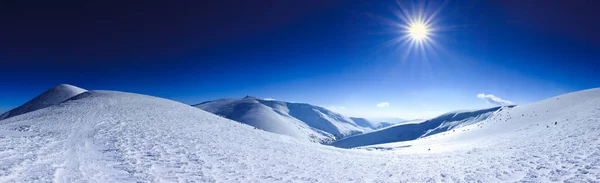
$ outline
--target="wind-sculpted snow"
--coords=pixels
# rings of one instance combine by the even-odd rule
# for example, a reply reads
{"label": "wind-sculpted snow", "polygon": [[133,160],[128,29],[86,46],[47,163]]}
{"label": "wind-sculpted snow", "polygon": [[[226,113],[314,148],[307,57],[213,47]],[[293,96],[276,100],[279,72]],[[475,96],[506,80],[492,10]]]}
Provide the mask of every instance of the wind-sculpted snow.
{"label": "wind-sculpted snow", "polygon": [[344,137],[362,133],[373,130],[371,125],[365,126],[358,125],[351,119],[321,107],[300,103],[291,103],[273,100],[263,100],[252,97],[247,97],[240,99],[221,99],[202,103],[194,106],[212,113],[237,121],[271,132],[303,139],[325,143]]}
{"label": "wind-sculpted snow", "polygon": [[308,142],[291,137],[270,133],[226,119],[184,104],[164,99],[135,94],[104,91],[87,92],[63,103],[0,121],[0,182],[254,182],[517,182],[600,182],[600,89],[593,89],[569,94],[528,105],[502,110],[492,117],[477,123],[412,141],[371,146],[360,149],[341,149]]}
{"label": "wind-sculpted snow", "polygon": [[86,90],[70,85],[62,84],[48,90],[35,98],[20,106],[1,115],[0,116],[0,120],[8,118],[26,113],[47,107],[58,104],[68,99],[81,93],[86,92]]}
{"label": "wind-sculpted snow", "polygon": [[476,123],[486,119],[494,113],[502,108],[509,108],[513,106],[506,106],[502,107],[495,107],[478,110],[465,110],[446,113],[434,118],[418,123],[401,124],[368,133],[350,137],[336,141],[330,144],[337,147],[348,148],[378,144],[402,141],[412,140],[446,131]]}

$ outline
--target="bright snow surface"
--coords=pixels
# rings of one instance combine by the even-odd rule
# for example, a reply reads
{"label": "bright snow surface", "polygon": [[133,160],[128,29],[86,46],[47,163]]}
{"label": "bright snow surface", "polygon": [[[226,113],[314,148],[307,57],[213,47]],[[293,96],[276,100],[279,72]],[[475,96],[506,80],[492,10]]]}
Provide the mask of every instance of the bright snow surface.
{"label": "bright snow surface", "polygon": [[184,104],[164,99],[135,94],[105,91],[93,91],[82,94],[60,104],[10,118],[0,121],[0,182],[263,182],[486,182],[509,182],[518,181],[541,182],[554,181],[595,182],[600,181],[600,89],[592,89],[560,96],[535,103],[502,111],[495,116],[476,124],[430,136],[419,140],[366,147],[362,149],[341,149],[298,140],[291,137],[270,133],[226,119]]}

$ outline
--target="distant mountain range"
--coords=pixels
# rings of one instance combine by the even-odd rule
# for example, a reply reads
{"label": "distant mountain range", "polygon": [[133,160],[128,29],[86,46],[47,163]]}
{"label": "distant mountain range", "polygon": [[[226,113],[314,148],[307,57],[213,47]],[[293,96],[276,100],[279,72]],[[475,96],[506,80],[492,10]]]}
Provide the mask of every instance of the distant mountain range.
{"label": "distant mountain range", "polygon": [[[274,100],[266,100],[250,96],[242,98],[227,98],[204,102],[193,106],[220,116],[270,132],[294,137],[300,139],[346,148],[401,141],[412,140],[475,123],[488,118],[495,112],[507,107],[496,107],[478,110],[450,112],[429,120],[406,120],[398,118],[369,118],[347,117],[322,107],[304,103],[297,103]],[[48,90],[33,99],[18,107],[0,115],[0,120],[16,116],[59,104],[69,99],[88,91],[72,85],[61,84]]]}
{"label": "distant mountain range", "polygon": [[347,117],[322,107],[304,103],[296,103],[273,100],[266,100],[250,96],[242,98],[225,98],[201,103],[193,106],[229,119],[243,123],[271,132],[339,147],[347,148],[401,141],[412,140],[476,123],[490,117],[493,113],[512,106],[496,107],[473,110],[465,110],[450,112],[428,120],[406,120],[398,118],[369,118]]}
{"label": "distant mountain range", "polygon": [[497,112],[501,111],[506,108],[511,108],[515,106],[499,106],[497,107],[473,110],[462,110],[449,112],[428,120],[414,121],[410,123],[399,124],[394,126],[372,132],[350,137],[331,143],[332,146],[347,148],[394,142],[411,140],[432,135],[454,129],[473,124],[487,119]]}
{"label": "distant mountain range", "polygon": [[242,98],[228,98],[205,102],[193,106],[229,119],[250,125],[267,131],[309,140],[314,142],[329,143],[342,138],[367,132],[392,125],[397,121],[403,121],[398,119],[378,122],[362,118],[351,117],[347,117],[322,107],[317,106],[304,103],[296,103],[273,100],[266,100],[250,96]]}

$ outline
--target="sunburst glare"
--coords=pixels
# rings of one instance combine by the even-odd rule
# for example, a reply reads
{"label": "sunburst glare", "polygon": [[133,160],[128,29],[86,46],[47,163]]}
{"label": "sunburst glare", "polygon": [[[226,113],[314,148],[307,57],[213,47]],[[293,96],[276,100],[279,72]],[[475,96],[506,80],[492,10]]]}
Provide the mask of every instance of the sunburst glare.
{"label": "sunburst glare", "polygon": [[443,4],[436,9],[430,9],[427,5],[431,6],[431,4],[421,3],[423,4],[409,4],[408,6],[403,2],[397,1],[398,9],[394,12],[396,16],[401,21],[395,21],[394,25],[399,36],[390,41],[391,44],[400,44],[400,46],[396,49],[404,51],[404,61],[411,53],[419,53],[426,58],[427,54],[424,52],[431,50],[437,44],[434,40],[436,36],[436,31],[440,31],[435,21],[436,16],[440,11],[444,4]]}

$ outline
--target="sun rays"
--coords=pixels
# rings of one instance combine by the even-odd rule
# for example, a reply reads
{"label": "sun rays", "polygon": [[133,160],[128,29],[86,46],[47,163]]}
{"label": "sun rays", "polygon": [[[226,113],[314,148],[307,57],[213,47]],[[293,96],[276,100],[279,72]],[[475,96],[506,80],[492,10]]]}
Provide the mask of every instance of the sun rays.
{"label": "sun rays", "polygon": [[405,60],[410,54],[420,54],[426,61],[427,53],[425,52],[431,52],[431,54],[435,54],[433,48],[438,45],[434,40],[437,35],[436,33],[440,30],[435,20],[440,11],[445,4],[443,3],[435,9],[432,9],[433,5],[427,2],[423,2],[419,4],[405,4],[405,2],[397,1],[398,8],[394,13],[399,20],[400,21],[394,21],[394,27],[398,30],[395,32],[400,35],[389,42],[398,46],[397,51],[403,51],[403,55],[402,60]]}

